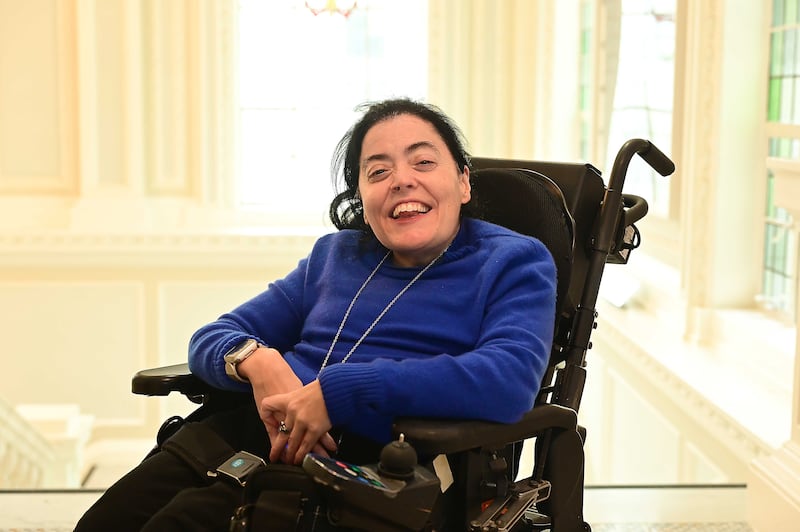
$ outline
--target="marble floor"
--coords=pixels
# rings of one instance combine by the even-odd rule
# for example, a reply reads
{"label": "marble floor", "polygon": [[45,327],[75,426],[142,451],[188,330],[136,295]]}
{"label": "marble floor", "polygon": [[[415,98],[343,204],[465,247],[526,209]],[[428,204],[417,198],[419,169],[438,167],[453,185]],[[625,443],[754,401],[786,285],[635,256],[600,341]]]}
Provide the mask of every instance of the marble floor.
{"label": "marble floor", "polygon": [[[725,487],[587,487],[585,497],[585,515],[594,532],[687,532],[691,531],[726,532],[752,532],[746,521],[745,488],[741,486]],[[24,492],[0,492],[0,532],[52,532],[69,531],[83,512],[100,494],[101,490],[73,490],[67,491]]]}

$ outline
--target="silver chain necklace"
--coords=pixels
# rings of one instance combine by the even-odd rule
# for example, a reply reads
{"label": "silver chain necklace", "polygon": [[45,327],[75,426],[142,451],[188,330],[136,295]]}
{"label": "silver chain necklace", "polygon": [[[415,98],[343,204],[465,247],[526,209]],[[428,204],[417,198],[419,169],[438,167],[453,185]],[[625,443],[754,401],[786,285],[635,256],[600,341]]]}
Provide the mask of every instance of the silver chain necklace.
{"label": "silver chain necklace", "polygon": [[[340,363],[344,364],[382,318],[402,295],[429,269],[440,259],[449,248],[449,245],[412,278],[410,282],[395,295],[373,321],[344,357]],[[318,376],[327,365],[334,348],[338,341],[341,333],[352,309],[357,299],[368,284],[391,254],[392,252],[388,251],[369,275],[358,290],[352,299],[340,323],[337,331],[335,335],[319,370]]]}

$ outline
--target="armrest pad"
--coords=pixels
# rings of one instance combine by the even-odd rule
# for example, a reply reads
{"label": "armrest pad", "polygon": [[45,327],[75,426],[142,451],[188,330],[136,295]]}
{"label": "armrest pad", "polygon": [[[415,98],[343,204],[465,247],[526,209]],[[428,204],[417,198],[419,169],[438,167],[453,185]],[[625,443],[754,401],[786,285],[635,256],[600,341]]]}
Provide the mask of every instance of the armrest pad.
{"label": "armrest pad", "polygon": [[153,396],[165,396],[173,392],[179,392],[189,397],[199,397],[210,391],[210,386],[191,373],[187,363],[173,365],[147,369],[137,372],[132,379],[132,392],[135,394]]}
{"label": "armrest pad", "polygon": [[420,453],[429,455],[454,453],[480,447],[499,446],[533,437],[549,428],[556,428],[577,430],[577,413],[572,409],[558,405],[540,405],[527,412],[519,422],[508,424],[496,423],[483,421],[404,418],[396,419],[393,428],[395,435],[404,434],[405,439]]}

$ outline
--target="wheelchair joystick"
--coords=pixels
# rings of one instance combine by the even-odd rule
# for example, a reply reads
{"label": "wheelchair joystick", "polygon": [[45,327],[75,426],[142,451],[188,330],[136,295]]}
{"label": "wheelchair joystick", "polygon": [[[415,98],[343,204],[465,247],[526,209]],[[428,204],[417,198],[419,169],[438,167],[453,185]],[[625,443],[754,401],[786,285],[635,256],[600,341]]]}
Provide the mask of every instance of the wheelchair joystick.
{"label": "wheelchair joystick", "polygon": [[381,451],[378,464],[357,465],[332,458],[310,453],[304,459],[303,468],[311,477],[325,496],[328,503],[328,519],[335,525],[373,532],[384,532],[402,530],[421,530],[429,519],[433,508],[441,492],[439,479],[434,472],[418,464],[417,452],[401,435],[398,440],[388,443]]}
{"label": "wheelchair joystick", "polygon": [[404,436],[402,433],[398,439],[386,445],[381,452],[377,470],[380,475],[386,477],[403,480],[411,480],[414,476],[414,472],[418,462],[417,454],[414,448],[404,440]]}

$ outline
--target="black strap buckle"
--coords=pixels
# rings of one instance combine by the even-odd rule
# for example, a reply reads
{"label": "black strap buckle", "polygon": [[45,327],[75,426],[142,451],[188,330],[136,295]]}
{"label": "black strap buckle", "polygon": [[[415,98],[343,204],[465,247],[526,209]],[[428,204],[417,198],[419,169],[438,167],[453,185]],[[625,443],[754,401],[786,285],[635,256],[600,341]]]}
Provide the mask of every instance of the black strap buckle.
{"label": "black strap buckle", "polygon": [[265,461],[260,457],[244,451],[239,451],[229,458],[219,466],[217,467],[216,472],[236,481],[240,486],[244,487],[248,476],[257,468],[266,466]]}

